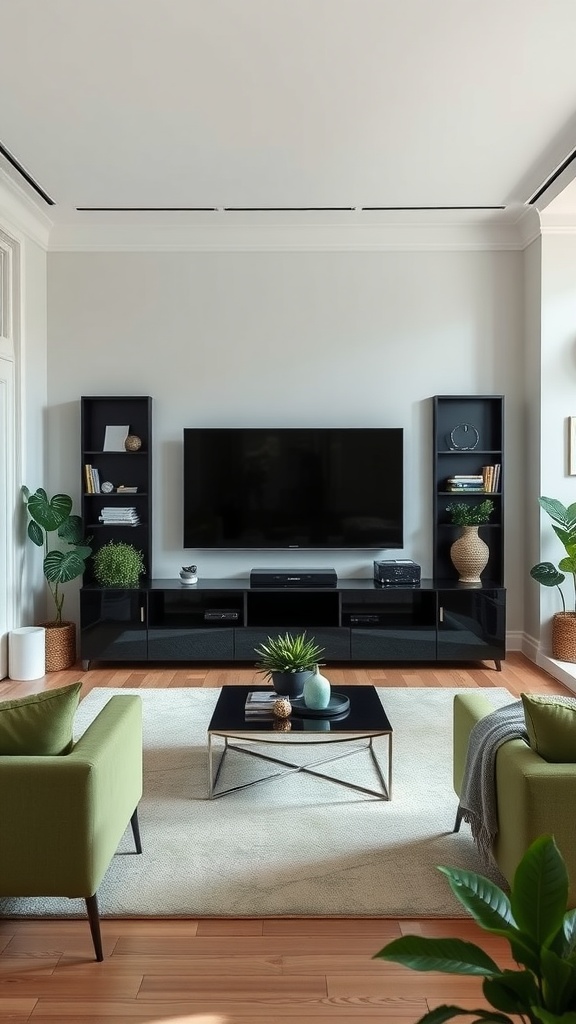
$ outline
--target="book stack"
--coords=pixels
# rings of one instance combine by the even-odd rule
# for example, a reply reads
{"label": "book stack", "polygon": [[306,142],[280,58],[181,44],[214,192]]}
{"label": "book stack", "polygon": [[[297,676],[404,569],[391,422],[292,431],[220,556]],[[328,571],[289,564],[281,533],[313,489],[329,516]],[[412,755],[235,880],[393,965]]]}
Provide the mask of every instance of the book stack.
{"label": "book stack", "polygon": [[278,694],[274,691],[250,691],[246,699],[245,706],[245,714],[246,718],[272,718],[272,708],[275,702],[278,698]]}
{"label": "book stack", "polygon": [[100,493],[101,488],[100,483],[100,478],[98,469],[86,463],[84,468],[85,476],[85,481],[86,493],[92,494],[95,493]]}
{"label": "book stack", "polygon": [[469,492],[471,493],[484,492],[485,488],[485,483],[483,474],[458,474],[448,478],[447,483],[447,490],[451,492]]}
{"label": "book stack", "polygon": [[491,493],[496,493],[499,489],[501,465],[496,463],[495,465],[485,466],[482,469],[484,484],[484,491]]}
{"label": "book stack", "polygon": [[140,521],[135,507],[103,507],[99,516],[99,521],[106,525],[119,525],[134,526],[138,525]]}

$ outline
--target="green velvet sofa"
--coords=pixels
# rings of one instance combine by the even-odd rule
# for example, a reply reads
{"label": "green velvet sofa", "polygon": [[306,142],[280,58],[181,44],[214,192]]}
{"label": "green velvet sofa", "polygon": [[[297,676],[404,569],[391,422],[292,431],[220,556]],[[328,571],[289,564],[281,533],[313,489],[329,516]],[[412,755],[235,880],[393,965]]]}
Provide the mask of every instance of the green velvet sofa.
{"label": "green velvet sofa", "polygon": [[[519,861],[530,844],[539,836],[545,834],[553,835],[566,863],[570,880],[569,907],[576,908],[576,763],[551,763],[545,760],[522,739],[511,739],[500,746],[496,756],[496,787],[499,830],[493,851],[496,863],[504,878],[511,884]],[[453,713],[453,781],[456,794],[460,796],[470,732],[477,721],[495,709],[484,696],[472,692],[455,695]],[[455,827],[456,832],[460,825],[459,815]]]}
{"label": "green velvet sofa", "polygon": [[56,756],[0,756],[0,917],[3,896],[84,898],[86,904],[97,961],[103,959],[96,891],[127,827],[131,823],[137,853],[141,852],[137,808],[142,792],[142,701],[136,695],[116,695],[110,699],[68,754]]}

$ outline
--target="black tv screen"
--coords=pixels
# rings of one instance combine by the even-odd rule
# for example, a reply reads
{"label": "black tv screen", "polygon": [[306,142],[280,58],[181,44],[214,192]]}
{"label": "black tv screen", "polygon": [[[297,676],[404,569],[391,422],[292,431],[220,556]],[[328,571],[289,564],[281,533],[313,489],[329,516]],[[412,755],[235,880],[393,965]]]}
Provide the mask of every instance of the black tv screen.
{"label": "black tv screen", "polygon": [[184,433],[184,548],[214,549],[310,549],[399,548],[403,546],[403,430],[399,428],[185,428]]}

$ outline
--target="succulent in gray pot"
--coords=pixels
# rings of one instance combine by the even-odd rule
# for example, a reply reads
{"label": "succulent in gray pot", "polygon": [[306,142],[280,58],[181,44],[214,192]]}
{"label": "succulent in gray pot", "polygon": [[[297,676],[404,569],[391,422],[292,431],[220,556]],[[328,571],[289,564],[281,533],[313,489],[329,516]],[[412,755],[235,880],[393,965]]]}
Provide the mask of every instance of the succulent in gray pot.
{"label": "succulent in gray pot", "polygon": [[95,552],[93,559],[93,569],[96,580],[102,586],[134,587],[138,585],[139,577],[145,573],[144,561],[142,552],[129,543],[109,541]]}
{"label": "succulent in gray pot", "polygon": [[258,670],[271,680],[274,689],[280,695],[294,698],[302,696],[306,679],[319,663],[319,658],[325,649],[318,646],[314,638],[309,638],[305,633],[293,635],[288,632],[273,638],[268,637],[266,642],[255,648],[255,653],[262,659],[255,664]]}

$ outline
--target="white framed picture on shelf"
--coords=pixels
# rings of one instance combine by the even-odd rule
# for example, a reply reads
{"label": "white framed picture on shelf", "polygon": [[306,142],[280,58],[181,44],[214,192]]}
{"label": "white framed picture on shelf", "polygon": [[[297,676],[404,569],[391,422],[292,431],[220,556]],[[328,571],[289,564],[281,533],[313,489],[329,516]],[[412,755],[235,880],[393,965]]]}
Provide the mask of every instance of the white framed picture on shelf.
{"label": "white framed picture on shelf", "polygon": [[129,426],[111,425],[107,425],[105,428],[103,451],[125,451],[125,440],[129,433]]}

